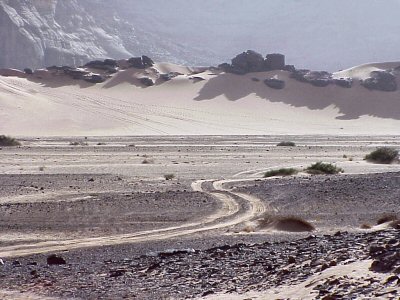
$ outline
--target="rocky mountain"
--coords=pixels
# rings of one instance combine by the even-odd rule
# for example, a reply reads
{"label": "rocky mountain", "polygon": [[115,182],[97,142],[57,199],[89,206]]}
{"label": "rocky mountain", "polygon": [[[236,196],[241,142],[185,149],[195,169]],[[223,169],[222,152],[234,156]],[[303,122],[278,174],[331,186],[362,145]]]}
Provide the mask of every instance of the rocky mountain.
{"label": "rocky mountain", "polygon": [[350,2],[346,0],[325,1],[311,0],[251,0],[205,0],[201,1],[169,0],[138,1],[134,0],[0,0],[0,67],[35,68],[56,64],[79,65],[92,59],[125,58],[132,56],[148,55],[157,61],[164,61],[192,65],[214,65],[229,61],[230,57],[246,49],[253,49],[262,53],[286,53],[289,63],[301,68],[335,71],[368,62],[399,60],[400,39],[396,39],[400,21],[396,14],[400,9],[400,0]]}
{"label": "rocky mountain", "polygon": [[[63,65],[78,66],[92,59],[112,57],[113,58],[125,58],[144,53],[150,53],[155,59],[168,60],[178,63],[186,63],[185,58],[189,57],[194,50],[187,46],[176,44],[166,37],[161,37],[154,33],[138,29],[129,20],[129,14],[125,14],[125,18],[121,17],[120,12],[130,5],[123,1],[81,0],[0,0],[0,41],[0,67],[26,68],[24,67],[36,68],[53,65]],[[198,63],[205,63],[201,59],[201,55],[193,55],[199,58]]]}

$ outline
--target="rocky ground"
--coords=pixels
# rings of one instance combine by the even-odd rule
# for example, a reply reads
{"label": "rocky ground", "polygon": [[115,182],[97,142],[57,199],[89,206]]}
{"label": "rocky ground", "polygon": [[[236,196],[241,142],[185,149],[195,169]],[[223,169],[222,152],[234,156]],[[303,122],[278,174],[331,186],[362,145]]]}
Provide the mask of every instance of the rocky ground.
{"label": "rocky ground", "polygon": [[377,232],[356,233],[338,232],[333,235],[310,235],[305,238],[288,242],[226,245],[204,250],[184,249],[150,253],[139,256],[132,256],[127,253],[125,258],[114,259],[108,251],[97,251],[93,257],[90,251],[61,254],[65,262],[61,260],[60,265],[49,265],[44,256],[34,256],[6,262],[1,268],[1,279],[0,286],[5,289],[17,286],[21,290],[68,298],[94,299],[183,299],[211,295],[221,292],[228,293],[245,293],[251,291],[261,291],[289,284],[294,285],[330,268],[351,264],[358,261],[373,260],[369,270],[383,274],[386,279],[382,281],[368,274],[357,282],[344,275],[318,282],[313,288],[315,299],[378,299],[383,296],[387,299],[399,299],[400,246],[398,229],[388,229]]}
{"label": "rocky ground", "polygon": [[[195,137],[111,138],[88,139],[88,145],[72,146],[69,139],[26,140],[23,147],[1,149],[0,231],[0,298],[15,299],[42,299],[46,296],[58,299],[181,299],[189,298],[231,299],[398,299],[399,231],[395,224],[377,222],[381,217],[399,215],[398,203],[400,180],[399,165],[376,165],[365,162],[363,158],[370,148],[386,143],[397,145],[397,139],[296,137],[297,147],[276,147],[277,142],[283,137],[247,137],[241,140],[237,137]],[[332,176],[307,176],[302,173],[290,178],[262,178],[264,171],[281,167],[303,168],[318,160],[332,162],[345,169],[345,173]],[[258,228],[257,222],[264,210],[268,214],[302,217],[317,228],[314,232],[283,232],[273,228]],[[307,298],[296,294],[283,296],[279,290],[307,291]],[[172,180],[165,180],[163,174],[176,174]],[[254,224],[253,230],[244,230]]]}

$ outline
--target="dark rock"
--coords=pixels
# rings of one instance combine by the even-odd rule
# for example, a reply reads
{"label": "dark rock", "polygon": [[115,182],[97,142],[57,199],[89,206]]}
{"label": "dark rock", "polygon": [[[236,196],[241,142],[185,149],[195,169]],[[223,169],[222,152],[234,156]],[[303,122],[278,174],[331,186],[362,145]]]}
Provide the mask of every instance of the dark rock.
{"label": "dark rock", "polygon": [[219,65],[218,64],[218,69],[219,69],[225,72],[229,72],[231,68],[231,65],[227,63],[223,63]]}
{"label": "dark rock", "polygon": [[66,264],[66,263],[65,259],[60,256],[56,255],[57,254],[52,254],[47,257],[47,264],[50,265],[62,265]]}
{"label": "dark rock", "polygon": [[353,84],[353,79],[351,78],[337,78],[339,79],[334,79],[333,82],[337,85],[341,87],[347,88],[351,88]]}
{"label": "dark rock", "polygon": [[117,269],[115,270],[111,270],[110,273],[110,277],[113,278],[123,276],[126,272],[126,270],[124,269]]}
{"label": "dark rock", "polygon": [[74,79],[80,80],[85,78],[83,77],[91,73],[90,72],[83,69],[77,68],[76,69],[64,70],[64,72],[65,74],[70,76]]}
{"label": "dark rock", "polygon": [[259,82],[261,80],[259,79],[254,77],[250,79],[255,82]]}
{"label": "dark rock", "polygon": [[231,71],[242,73],[257,72],[259,72],[265,70],[264,59],[262,55],[252,50],[248,50],[248,51],[242,53],[233,58],[232,61],[231,67],[232,67]]}
{"label": "dark rock", "polygon": [[145,67],[145,68],[150,67],[152,67],[154,65],[154,61],[152,59],[145,55],[143,55],[142,58],[142,62]]}
{"label": "dark rock", "polygon": [[142,57],[135,57],[128,59],[128,62],[132,67],[140,69],[144,69],[150,67],[154,65],[154,62],[147,56],[143,55]]}
{"label": "dark rock", "polygon": [[380,245],[374,244],[370,246],[369,253],[371,257],[375,257],[381,254],[385,249],[386,248]]}
{"label": "dark rock", "polygon": [[106,78],[104,76],[97,74],[91,74],[93,75],[88,75],[84,76],[84,80],[91,83],[98,84],[96,83],[101,83],[106,81]]}
{"label": "dark rock", "polygon": [[140,82],[144,85],[149,87],[154,85],[154,83],[153,79],[146,77],[142,77],[144,78],[140,78]]}
{"label": "dark rock", "polygon": [[166,81],[172,80],[174,78],[180,75],[184,75],[182,73],[176,72],[168,72],[170,73],[162,74],[161,73],[160,78]]}
{"label": "dark rock", "polygon": [[284,70],[292,73],[296,71],[296,69],[294,65],[285,65],[283,69]]}
{"label": "dark rock", "polygon": [[264,80],[264,83],[269,87],[275,89],[283,89],[285,86],[285,81],[274,78],[272,78]]}
{"label": "dark rock", "polygon": [[290,78],[292,78],[298,81],[302,82],[306,82],[308,81],[305,77],[310,71],[311,70],[303,69],[296,69],[291,75],[290,73]]}
{"label": "dark rock", "polygon": [[332,82],[332,74],[324,71],[319,72],[315,71],[313,71],[304,75],[304,77],[307,81],[308,82],[315,86],[320,87],[324,87],[328,85]]}
{"label": "dark rock", "polygon": [[291,264],[296,263],[296,260],[294,256],[289,256],[288,259],[288,263]]}
{"label": "dark rock", "polygon": [[25,74],[32,75],[33,74],[33,70],[29,68],[25,68],[24,70]]}
{"label": "dark rock", "polygon": [[285,66],[285,56],[282,54],[276,53],[272,53],[274,54],[269,54],[266,56],[265,65],[266,69],[269,70],[284,70]]}
{"label": "dark rock", "polygon": [[362,80],[361,84],[368,89],[373,90],[386,91],[390,92],[398,90],[397,89],[397,84],[396,77],[391,73],[387,71],[374,71],[370,73],[370,77],[364,80]]}
{"label": "dark rock", "polygon": [[140,69],[144,69],[145,68],[141,57],[133,57],[129,59],[128,58],[128,62],[131,66],[132,67]]}
{"label": "dark rock", "polygon": [[118,67],[118,62],[116,60],[112,59],[105,59],[103,63],[104,63],[104,65],[110,66],[114,68]]}
{"label": "dark rock", "polygon": [[192,76],[190,77],[189,78],[189,79],[194,81],[195,82],[203,81],[206,80],[202,77],[196,76]]}
{"label": "dark rock", "polygon": [[202,297],[208,296],[209,295],[214,294],[214,291],[210,290],[203,292]]}
{"label": "dark rock", "polygon": [[20,261],[16,260],[14,261],[13,261],[12,265],[18,267],[22,265]]}

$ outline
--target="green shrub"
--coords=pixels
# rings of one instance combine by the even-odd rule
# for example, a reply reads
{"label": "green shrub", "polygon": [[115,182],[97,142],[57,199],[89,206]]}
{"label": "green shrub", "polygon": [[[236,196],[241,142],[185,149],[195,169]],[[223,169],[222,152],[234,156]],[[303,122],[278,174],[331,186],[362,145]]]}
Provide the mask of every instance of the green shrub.
{"label": "green shrub", "polygon": [[277,146],[292,147],[296,146],[297,145],[293,142],[289,141],[283,141],[279,143],[278,142]]}
{"label": "green shrub", "polygon": [[392,148],[386,147],[382,147],[375,150],[369,154],[365,157],[366,160],[371,162],[385,164],[389,164],[393,162],[398,158],[399,152],[396,150]]}
{"label": "green shrub", "polygon": [[22,144],[19,142],[14,138],[10,137],[11,136],[0,135],[0,146],[19,146]]}
{"label": "green shrub", "polygon": [[344,170],[334,165],[329,163],[318,162],[314,164],[313,164],[306,169],[305,171],[310,174],[336,174],[344,172]]}
{"label": "green shrub", "polygon": [[298,173],[298,170],[293,168],[283,168],[274,170],[267,171],[264,175],[265,179],[266,178],[274,176],[288,176],[293,175]]}

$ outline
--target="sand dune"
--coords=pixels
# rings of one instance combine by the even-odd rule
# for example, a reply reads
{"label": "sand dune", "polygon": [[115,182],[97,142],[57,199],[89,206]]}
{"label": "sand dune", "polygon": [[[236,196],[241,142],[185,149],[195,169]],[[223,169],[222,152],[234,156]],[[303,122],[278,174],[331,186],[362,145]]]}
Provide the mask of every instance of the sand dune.
{"label": "sand dune", "polygon": [[[0,76],[0,132],[18,136],[91,135],[218,134],[397,134],[400,123],[400,91],[392,92],[371,91],[361,86],[357,81],[351,89],[331,85],[322,88],[290,79],[287,71],[277,71],[247,74],[242,76],[214,71],[162,63],[146,70],[128,69],[120,71],[103,83],[96,85],[62,76],[43,76],[42,72],[27,78]],[[365,65],[336,73],[337,77],[350,76],[363,79],[371,70],[393,68],[399,63]],[[282,90],[275,90],[266,86],[262,81],[275,76],[286,81],[286,87]],[[176,71],[179,75],[168,81],[161,80],[158,75]],[[142,77],[153,78],[156,86],[146,87],[139,82]]]}

